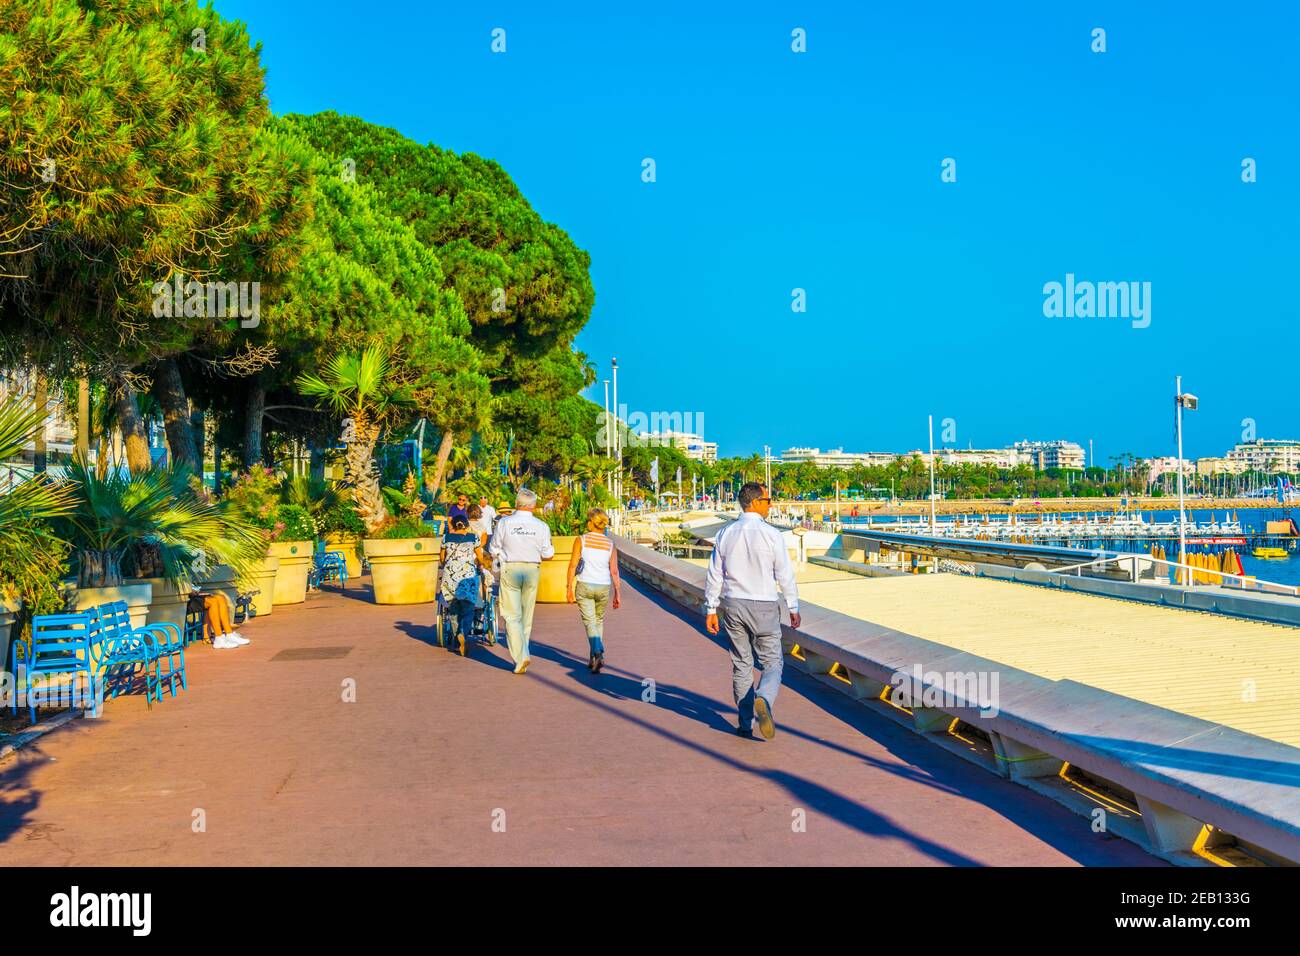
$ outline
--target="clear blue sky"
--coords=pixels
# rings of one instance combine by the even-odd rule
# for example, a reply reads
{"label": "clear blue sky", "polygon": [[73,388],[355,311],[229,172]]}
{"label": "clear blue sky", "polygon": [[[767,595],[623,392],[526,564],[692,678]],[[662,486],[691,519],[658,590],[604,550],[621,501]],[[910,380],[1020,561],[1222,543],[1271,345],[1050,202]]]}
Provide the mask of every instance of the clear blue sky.
{"label": "clear blue sky", "polygon": [[[996,447],[1020,438],[1095,439],[1098,464],[1119,453],[1170,454],[1174,375],[1203,400],[1187,432],[1191,455],[1220,454],[1240,438],[1242,418],[1254,419],[1261,437],[1300,437],[1293,386],[1298,353],[1296,275],[1300,260],[1300,16],[1294,3],[958,2],[943,4],[688,4],[528,3],[462,4],[216,0],[222,15],[244,20],[263,47],[275,112],[336,110],[399,129],[411,138],[498,159],[542,215],[564,227],[592,257],[597,307],[578,344],[606,375],[611,354],[620,359],[620,397],[632,410],[698,413],[725,455],[798,444],[899,451],[924,444],[927,413],[956,420],[957,446]],[[1151,282],[1151,326],[1140,330],[1124,319],[1044,318],[1042,286],[1069,273],[1081,280]],[[806,28],[808,53],[790,51],[792,28]],[[1258,161],[1258,183],[1241,182],[1242,158]],[[957,183],[941,183],[940,162],[957,159]],[[507,53],[489,51],[494,27],[506,29]],[[641,182],[642,158],[656,159],[658,182]],[[807,289],[807,313],[791,312],[793,288]],[[1091,52],[1093,28],[1106,29],[1106,53]]]}

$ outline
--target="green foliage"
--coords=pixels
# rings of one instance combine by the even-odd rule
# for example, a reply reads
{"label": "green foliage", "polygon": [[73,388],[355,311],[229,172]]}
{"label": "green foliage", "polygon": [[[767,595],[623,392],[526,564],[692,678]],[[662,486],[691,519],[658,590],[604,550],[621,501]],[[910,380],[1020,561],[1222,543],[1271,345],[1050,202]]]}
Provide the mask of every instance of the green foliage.
{"label": "green foliage", "polygon": [[324,511],[317,520],[320,533],[325,534],[354,535],[359,537],[365,535],[365,526],[358,515],[350,499],[345,497],[337,504],[328,510]]}
{"label": "green foliage", "polygon": [[[297,228],[300,215],[289,195],[292,181],[275,153],[260,146],[256,132],[268,115],[259,48],[251,44],[245,28],[190,0],[0,0],[0,180],[23,187],[0,190],[0,235],[10,254],[4,271],[18,276],[22,294],[5,297],[3,324],[19,333],[0,340],[9,362],[38,351],[48,367],[107,366],[178,352],[211,329],[209,320],[153,316],[151,285],[181,270],[187,275],[210,274],[229,258],[236,279],[254,279],[243,266],[276,234]],[[193,50],[191,36],[198,27],[206,34],[206,51]],[[53,160],[53,176],[46,180],[32,164]]]}
{"label": "green foliage", "polygon": [[244,473],[235,477],[224,495],[223,504],[227,513],[248,525],[265,531],[264,540],[269,541],[279,522],[280,489],[279,483],[271,469],[257,466]]}
{"label": "green foliage", "polygon": [[73,496],[73,510],[56,521],[56,529],[73,546],[78,567],[78,584],[82,587],[118,586],[123,582],[122,562],[133,548],[147,548],[156,559],[162,576],[184,588],[195,578],[194,564],[201,556],[208,565],[229,564],[242,571],[264,550],[256,527],[195,493],[189,482],[190,474],[184,470],[155,468],[129,475],[115,470],[103,478],[79,462],[72,463],[66,472]]}
{"label": "green foliage", "polygon": [[411,516],[405,515],[392,519],[371,536],[378,539],[394,539],[429,538],[437,536],[435,528]]}
{"label": "green foliage", "polygon": [[325,479],[312,478],[308,475],[300,474],[282,481],[280,491],[281,503],[297,505],[304,508],[316,519],[335,509],[342,503],[347,503],[347,496],[336,484]]}
{"label": "green foliage", "polygon": [[290,504],[280,504],[276,511],[276,530],[273,539],[283,541],[295,541],[314,540],[317,534],[317,526],[309,511],[300,505]]}
{"label": "green foliage", "polygon": [[596,502],[586,493],[563,487],[559,487],[539,503],[536,513],[547,525],[554,536],[575,536],[583,534],[587,527],[587,515],[590,508],[597,506]]}

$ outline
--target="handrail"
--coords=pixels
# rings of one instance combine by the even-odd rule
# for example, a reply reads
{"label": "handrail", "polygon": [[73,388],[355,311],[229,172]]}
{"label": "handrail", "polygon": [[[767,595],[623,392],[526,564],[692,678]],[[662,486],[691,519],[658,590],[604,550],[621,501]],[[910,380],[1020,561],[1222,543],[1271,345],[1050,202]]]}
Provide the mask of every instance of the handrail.
{"label": "handrail", "polygon": [[1139,562],[1166,565],[1171,568],[1185,569],[1189,572],[1187,585],[1182,585],[1180,581],[1172,583],[1193,588],[1197,586],[1195,574],[1211,575],[1223,579],[1234,579],[1240,581],[1242,590],[1273,588],[1280,589],[1272,593],[1287,593],[1295,597],[1300,597],[1300,587],[1262,580],[1255,577],[1199,567],[1188,564],[1136,553],[1130,554],[1113,553],[1108,556],[1100,557],[1074,565],[1051,569],[1046,573],[1065,574],[1073,572],[1075,576],[1081,576],[1082,569],[1102,564],[1130,562],[1132,567],[1130,580],[1137,583]]}

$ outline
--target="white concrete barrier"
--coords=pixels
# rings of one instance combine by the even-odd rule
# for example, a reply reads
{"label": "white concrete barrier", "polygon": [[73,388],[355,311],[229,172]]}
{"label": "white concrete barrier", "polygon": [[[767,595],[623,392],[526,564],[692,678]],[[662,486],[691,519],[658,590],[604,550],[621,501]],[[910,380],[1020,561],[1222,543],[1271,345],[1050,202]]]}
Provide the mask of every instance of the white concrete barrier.
{"label": "white concrete barrier", "polygon": [[[786,625],[784,637],[788,658],[804,671],[970,759],[1094,818],[1101,807],[1109,831],[1133,840],[1155,854],[1179,864],[1225,863],[1206,849],[1234,840],[1249,853],[1266,861],[1300,863],[1300,749],[1068,680],[1053,680],[804,602],[798,631]],[[629,574],[702,615],[705,570],[620,539],[620,566]],[[967,686],[937,686],[926,675],[996,674],[996,708]],[[1068,767],[1134,795],[1136,806],[1126,813],[1125,800],[1091,799],[1086,785],[1069,786]],[[966,727],[988,737],[987,754],[959,731]],[[907,692],[916,706],[898,706],[899,694]],[[939,705],[931,706],[926,694],[938,690]]]}

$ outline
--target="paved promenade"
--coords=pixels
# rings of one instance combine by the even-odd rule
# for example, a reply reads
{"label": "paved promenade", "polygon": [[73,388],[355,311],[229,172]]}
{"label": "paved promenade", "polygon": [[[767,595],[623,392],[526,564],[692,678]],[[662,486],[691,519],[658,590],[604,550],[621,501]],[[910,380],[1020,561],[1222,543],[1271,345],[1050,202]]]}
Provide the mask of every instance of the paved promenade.
{"label": "paved promenade", "polygon": [[[1086,818],[957,758],[787,668],[774,742],[735,737],[727,655],[690,615],[628,586],[623,609],[609,614],[607,666],[599,677],[587,673],[585,640],[574,607],[539,606],[529,674],[513,676],[504,647],[476,648],[463,660],[434,644],[431,606],[383,608],[369,603],[368,586],[354,583],[345,596],[330,590],[246,627],[252,646],[225,652],[199,646],[189,656],[190,690],[147,711],[139,697],[109,702],[101,720],[78,720],[51,732],[0,765],[0,860],[9,865],[458,864],[1152,865],[1158,862],[1124,840],[1092,834]],[[655,702],[643,701],[647,680],[654,680]],[[355,703],[343,700],[354,681]]]}

